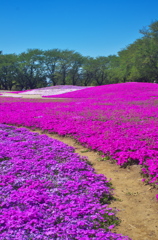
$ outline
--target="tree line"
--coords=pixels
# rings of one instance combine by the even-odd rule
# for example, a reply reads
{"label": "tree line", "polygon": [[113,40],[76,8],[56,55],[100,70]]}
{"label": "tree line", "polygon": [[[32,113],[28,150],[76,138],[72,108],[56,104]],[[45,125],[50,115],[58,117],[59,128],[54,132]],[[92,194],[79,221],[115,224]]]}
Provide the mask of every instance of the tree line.
{"label": "tree line", "polygon": [[155,21],[146,28],[140,30],[142,37],[126,47],[123,50],[119,51],[117,55],[101,56],[95,58],[91,57],[86,57],[75,51],[71,50],[50,49],[45,51],[38,49],[29,49],[26,51],[19,54],[4,54],[0,50],[0,89],[10,90],[15,89],[15,90],[32,89],[54,85],[69,85],[92,86],[131,81],[144,82],[158,82],[158,21]]}

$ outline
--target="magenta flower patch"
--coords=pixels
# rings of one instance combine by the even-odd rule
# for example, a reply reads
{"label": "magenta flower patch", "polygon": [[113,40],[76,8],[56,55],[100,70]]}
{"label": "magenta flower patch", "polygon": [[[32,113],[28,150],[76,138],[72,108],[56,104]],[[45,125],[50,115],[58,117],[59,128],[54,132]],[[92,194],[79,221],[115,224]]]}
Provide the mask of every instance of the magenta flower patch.
{"label": "magenta flower patch", "polygon": [[74,153],[74,149],[56,140],[50,138],[45,135],[40,135],[36,133],[30,133],[27,129],[11,127],[6,125],[0,124],[0,169],[1,173],[0,178],[0,240],[9,239],[23,240],[38,239],[43,240],[52,239],[56,240],[99,239],[116,240],[114,239],[126,240],[130,238],[109,232],[114,227],[113,223],[117,220],[113,211],[107,204],[112,195],[108,182],[105,176],[101,175],[95,173],[93,168],[87,164],[85,158],[80,158],[79,155]]}

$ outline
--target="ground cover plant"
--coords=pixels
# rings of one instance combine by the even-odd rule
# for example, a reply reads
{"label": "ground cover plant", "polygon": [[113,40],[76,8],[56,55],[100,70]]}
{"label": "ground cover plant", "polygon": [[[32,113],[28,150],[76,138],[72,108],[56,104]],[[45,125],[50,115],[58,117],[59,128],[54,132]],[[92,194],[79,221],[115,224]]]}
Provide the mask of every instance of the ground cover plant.
{"label": "ground cover plant", "polygon": [[45,135],[40,135],[37,133],[32,133],[28,130],[24,128],[17,128],[10,126],[0,124],[0,222],[0,239],[5,240],[9,240],[13,239],[20,240],[29,240],[34,239],[45,240],[49,239],[60,240],[74,240],[81,239],[86,240],[90,239],[119,240],[127,240],[130,238],[110,232],[117,221],[114,213],[107,203],[112,196],[112,190],[105,176],[100,174],[96,174],[91,166],[87,164],[86,159],[74,153],[74,149],[59,141],[52,139]]}
{"label": "ground cover plant", "polygon": [[47,87],[35,89],[32,89],[20,91],[7,91],[7,93],[3,92],[3,93],[5,97],[8,93],[9,94],[13,93],[12,97],[16,97],[15,93],[16,94],[20,96],[21,94],[24,95],[46,95],[46,96],[66,93],[69,92],[80,90],[90,88],[87,86],[82,86],[66,85],[57,85],[55,86]]}
{"label": "ground cover plant", "polygon": [[43,102],[32,102],[28,100],[17,99],[13,101],[11,98],[0,98],[0,109],[1,113],[0,118],[0,122],[37,128],[51,132],[55,132],[61,135],[71,135],[81,143],[87,147],[101,152],[105,155],[104,159],[112,158],[123,167],[133,164],[140,164],[142,167],[143,181],[147,181],[151,184],[158,185],[158,85],[150,83],[122,83],[118,84],[100,86],[54,96],[57,97],[70,100],[67,102],[60,102],[56,103],[43,100]]}

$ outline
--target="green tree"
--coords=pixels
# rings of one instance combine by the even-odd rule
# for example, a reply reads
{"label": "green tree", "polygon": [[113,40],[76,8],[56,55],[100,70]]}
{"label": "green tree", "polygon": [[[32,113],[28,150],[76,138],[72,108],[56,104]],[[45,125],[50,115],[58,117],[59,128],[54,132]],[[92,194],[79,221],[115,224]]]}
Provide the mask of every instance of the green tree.
{"label": "green tree", "polygon": [[10,91],[15,84],[16,84],[16,80],[17,64],[17,56],[14,54],[5,54],[7,55],[0,54],[0,84],[3,89],[7,90],[9,89]]}
{"label": "green tree", "polygon": [[143,29],[139,32],[143,34],[142,42],[143,40],[143,49],[140,50],[142,50],[141,53],[143,56],[143,68],[140,70],[145,72],[144,73],[150,80],[151,81],[158,81],[158,21],[154,21],[149,25],[147,29]]}
{"label": "green tree", "polygon": [[70,67],[68,71],[68,75],[67,78],[70,79],[69,82],[71,85],[78,85],[76,84],[80,83],[81,77],[82,68],[84,60],[83,56],[80,54],[76,52],[72,53],[72,54],[70,58]]}
{"label": "green tree", "polygon": [[83,86],[87,86],[92,84],[93,80],[93,73],[92,66],[94,58],[90,57],[86,57],[85,56],[84,61],[81,74],[81,82]]}
{"label": "green tree", "polygon": [[83,85],[87,86],[88,84],[99,85],[107,84],[108,82],[108,71],[107,73],[109,63],[108,62],[108,58],[106,57],[101,57],[103,56],[95,58],[87,57],[85,60],[83,67],[83,75],[82,79]]}
{"label": "green tree", "polygon": [[127,81],[135,81],[152,82],[158,79],[158,23],[157,21],[149,25],[148,29],[143,28],[143,29],[139,32],[143,34],[142,38],[138,39],[133,43],[128,46],[123,50],[118,53],[119,57],[120,65],[119,69],[120,67],[119,73],[120,71],[120,77],[124,82]]}
{"label": "green tree", "polygon": [[57,70],[56,69],[59,64],[59,62],[61,58],[61,50],[57,49],[51,49],[53,50],[48,50],[44,52],[44,63],[45,67],[46,75],[49,80],[49,83],[54,85],[54,86],[58,83],[58,79],[56,74],[57,72]]}
{"label": "green tree", "polygon": [[74,55],[74,51],[67,50],[63,50],[62,52],[61,50],[60,58],[59,62],[57,66],[57,74],[56,72],[57,78],[59,83],[63,85],[66,85],[67,81],[67,78],[66,80],[69,70],[71,69],[72,57],[73,53]]}
{"label": "green tree", "polygon": [[107,72],[109,84],[122,82],[123,80],[123,78],[121,78],[121,74],[120,61],[120,57],[115,55],[110,55],[106,58],[108,58],[108,67]]}
{"label": "green tree", "polygon": [[28,49],[27,52],[24,52],[20,54],[18,60],[19,68],[17,82],[17,86],[18,84],[20,88],[24,87],[27,89],[33,89],[38,87],[47,86],[46,76],[45,75],[44,58],[43,51],[38,49]]}
{"label": "green tree", "polygon": [[94,67],[93,65],[94,74],[94,78],[97,84],[97,85],[101,85],[109,83],[108,76],[108,71],[107,71],[109,67],[109,64],[108,57],[100,56],[101,57],[97,57],[94,61]]}

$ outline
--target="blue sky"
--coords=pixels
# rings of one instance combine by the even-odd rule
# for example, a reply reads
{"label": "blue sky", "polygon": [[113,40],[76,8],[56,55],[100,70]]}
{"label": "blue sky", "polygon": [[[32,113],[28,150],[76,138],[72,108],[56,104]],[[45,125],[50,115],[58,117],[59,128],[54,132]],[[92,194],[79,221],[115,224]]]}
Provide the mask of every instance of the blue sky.
{"label": "blue sky", "polygon": [[121,1],[113,0],[43,0],[0,0],[0,7],[1,11],[0,16],[0,50],[2,50],[4,54],[13,53],[18,54],[25,51],[30,48],[38,48],[44,50],[53,49],[53,48],[74,50],[80,53],[84,56],[92,56],[90,57],[105,56],[115,54],[142,36],[139,32],[139,30],[148,25],[153,21],[158,20],[158,0],[119,0]]}

